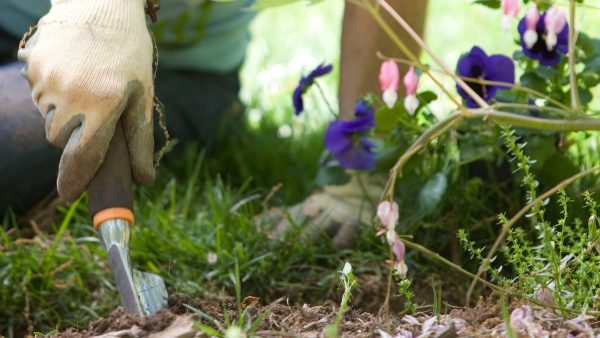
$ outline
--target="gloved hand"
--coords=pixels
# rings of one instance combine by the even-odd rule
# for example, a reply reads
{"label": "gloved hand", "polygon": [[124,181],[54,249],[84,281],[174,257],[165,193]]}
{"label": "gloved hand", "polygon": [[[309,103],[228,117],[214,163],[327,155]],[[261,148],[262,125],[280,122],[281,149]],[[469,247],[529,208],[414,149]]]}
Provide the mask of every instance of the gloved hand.
{"label": "gloved hand", "polygon": [[372,225],[374,218],[374,214],[381,194],[383,190],[383,182],[376,182],[376,179],[363,174],[353,174],[352,179],[346,184],[339,186],[326,186],[320,191],[312,194],[304,201],[291,207],[287,211],[277,208],[272,209],[259,216],[259,221],[264,221],[274,224],[274,228],[269,234],[273,239],[281,236],[291,229],[294,224],[303,226],[302,237],[306,240],[316,241],[324,234],[330,236],[334,245],[339,248],[345,249],[353,247],[357,239],[360,224]]}
{"label": "gloved hand", "polygon": [[60,162],[57,186],[59,194],[66,200],[74,200],[86,189],[102,162],[114,133],[117,121],[122,117],[131,160],[133,179],[137,184],[150,184],[154,181],[152,112],[154,95],[152,66],[153,62],[153,45],[145,20],[145,0],[52,0],[52,8],[39,22],[35,33],[19,51],[18,58],[27,64],[22,74],[29,81],[33,99],[45,120],[46,137],[53,144],[64,149]]}

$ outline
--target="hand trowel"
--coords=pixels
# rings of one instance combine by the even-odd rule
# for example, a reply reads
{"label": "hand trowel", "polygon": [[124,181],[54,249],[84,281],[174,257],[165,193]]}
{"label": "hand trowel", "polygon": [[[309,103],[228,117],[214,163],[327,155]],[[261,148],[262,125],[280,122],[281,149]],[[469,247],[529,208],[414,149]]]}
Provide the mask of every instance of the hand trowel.
{"label": "hand trowel", "polygon": [[124,308],[128,313],[144,316],[151,315],[168,305],[168,296],[164,282],[161,277],[155,274],[142,272],[132,269],[129,250],[130,233],[130,227],[134,224],[132,186],[132,175],[129,154],[122,124],[118,121],[115,132],[104,161],[88,188],[88,198],[90,214],[93,219],[93,223],[107,251],[110,266],[113,272],[117,288]]}

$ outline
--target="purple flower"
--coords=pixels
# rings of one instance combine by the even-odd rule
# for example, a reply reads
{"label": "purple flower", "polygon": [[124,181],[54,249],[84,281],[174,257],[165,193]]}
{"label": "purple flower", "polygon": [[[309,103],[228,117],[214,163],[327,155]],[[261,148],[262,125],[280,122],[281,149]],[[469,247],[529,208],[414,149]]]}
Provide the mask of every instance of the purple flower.
{"label": "purple flower", "polygon": [[[504,55],[496,55],[488,56],[479,46],[474,46],[469,53],[460,60],[457,67],[457,72],[459,76],[464,77],[497,82],[505,82],[509,84],[513,84],[515,80],[515,68],[512,60]],[[483,84],[465,80],[466,83],[480,96],[486,101],[492,99],[500,89],[508,89],[509,86]],[[466,100],[466,105],[470,108],[475,108],[480,106],[457,84],[457,92]]]}
{"label": "purple flower", "polygon": [[541,65],[552,67],[559,63],[562,55],[568,53],[568,40],[569,28],[567,23],[560,33],[556,34],[556,44],[549,49],[546,39],[541,38],[547,36],[546,21],[547,12],[540,15],[540,18],[535,27],[538,38],[536,42],[529,49],[524,37],[525,34],[528,29],[526,19],[525,17],[519,22],[518,31],[521,37],[521,44],[523,53],[530,58],[539,61]]}
{"label": "purple flower", "polygon": [[346,121],[344,120],[336,120],[331,123],[326,131],[325,140],[325,146],[334,156],[343,167],[349,169],[361,169],[368,170],[375,167],[375,159],[374,144],[367,138],[367,134],[375,125],[373,109],[367,105],[364,101],[359,101],[355,108],[355,119]]}
{"label": "purple flower", "polygon": [[303,76],[300,80],[293,94],[293,103],[296,115],[299,115],[304,109],[304,105],[302,96],[314,82],[315,78],[325,75],[331,72],[334,66],[330,65],[320,64],[305,77]]}

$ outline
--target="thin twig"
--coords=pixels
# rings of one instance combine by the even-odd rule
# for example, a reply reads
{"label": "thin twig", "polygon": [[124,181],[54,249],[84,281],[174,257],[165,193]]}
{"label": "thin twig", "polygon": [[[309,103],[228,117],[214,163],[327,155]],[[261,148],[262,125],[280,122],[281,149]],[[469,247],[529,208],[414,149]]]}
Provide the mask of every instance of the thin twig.
{"label": "thin twig", "polygon": [[508,232],[514,224],[528,212],[532,208],[561,189],[572,183],[578,179],[594,172],[600,169],[600,166],[596,166],[570,177],[562,181],[533,200],[516,213],[508,222],[503,225],[501,231],[486,257],[481,264],[476,274],[476,277],[472,281],[466,296],[466,303],[468,304],[475,286],[480,277],[483,272],[487,271],[487,267],[490,261],[497,250],[503,243]]}

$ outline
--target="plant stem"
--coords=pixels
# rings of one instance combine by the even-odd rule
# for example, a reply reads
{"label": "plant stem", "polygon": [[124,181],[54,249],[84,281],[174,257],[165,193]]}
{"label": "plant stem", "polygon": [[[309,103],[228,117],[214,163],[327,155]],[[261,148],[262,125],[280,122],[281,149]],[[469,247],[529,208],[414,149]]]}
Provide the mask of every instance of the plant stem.
{"label": "plant stem", "polygon": [[402,52],[420,68],[448,97],[459,109],[466,109],[461,103],[457,101],[455,97],[448,91],[438,79],[434,77],[432,73],[421,63],[416,55],[409,49],[406,46],[398,37],[394,32],[390,26],[386,23],[378,12],[376,7],[369,6],[371,7],[365,7],[378,23],[380,26],[386,33],[394,42]]}
{"label": "plant stem", "polygon": [[490,120],[500,124],[509,124],[515,127],[521,127],[541,130],[556,131],[577,131],[600,130],[600,118],[594,118],[561,119],[559,120],[534,117],[499,111],[491,108],[482,108],[478,109],[471,109],[454,113],[430,127],[406,150],[398,160],[390,172],[390,178],[384,189],[383,195],[392,201],[396,178],[402,175],[402,169],[406,162],[415,154],[421,150],[433,139],[439,136],[458,123],[464,118],[480,118],[484,120]]}
{"label": "plant stem", "polygon": [[571,119],[551,119],[534,117],[499,111],[494,109],[480,109],[467,110],[463,117],[472,118],[482,118],[485,120],[489,119],[501,124],[509,124],[515,127],[520,127],[551,131],[579,131],[600,130],[600,118],[587,118],[587,117]]}
{"label": "plant stem", "polygon": [[[568,116],[573,115],[570,107],[555,99],[540,92],[530,88],[520,86],[520,85],[503,82],[486,80],[481,79],[461,76],[454,74],[449,74],[453,78],[460,78],[467,81],[486,85],[510,87],[511,88],[518,91],[522,91],[543,99],[551,103],[555,106],[560,108],[567,113]],[[406,59],[394,57],[388,57],[378,52],[378,57],[385,60],[389,59],[404,64],[411,66],[414,66],[424,71],[426,70],[430,70],[434,72],[445,73],[441,70],[432,68],[428,66],[424,66]]]}
{"label": "plant stem", "polygon": [[324,91],[318,82],[319,81],[314,81],[314,84],[316,88],[317,88],[319,92],[329,111],[335,119],[338,119],[338,117],[333,109],[326,96]]}
{"label": "plant stem", "polygon": [[570,0],[570,9],[569,14],[570,14],[569,37],[568,62],[569,66],[570,94],[571,92],[571,106],[574,111],[580,113],[580,104],[581,106],[578,90],[575,67],[576,61],[575,49],[576,43],[576,27],[575,17],[576,7],[575,0]]}
{"label": "plant stem", "polygon": [[[455,74],[429,47],[423,40],[401,16],[384,0],[376,0],[378,4],[388,12],[417,43],[423,50],[427,52],[430,56],[446,74],[450,75]],[[469,86],[461,79],[457,78],[456,80],[458,85],[481,107],[489,107],[486,101],[482,98]]]}
{"label": "plant stem", "polygon": [[533,105],[527,104],[511,103],[507,103],[501,102],[503,103],[496,103],[491,106],[493,109],[510,108],[528,110],[535,110],[544,111],[556,114],[565,117],[570,115],[569,112],[559,108],[542,106]]}
{"label": "plant stem", "polygon": [[561,189],[572,183],[578,179],[594,172],[600,169],[600,166],[596,166],[570,177],[562,181],[533,200],[516,213],[508,222],[504,224],[498,237],[480,266],[477,273],[473,279],[467,293],[467,300],[469,300],[476,284],[483,272],[487,270],[486,266],[497,250],[503,243],[508,232],[517,221],[521,218],[532,208]]}
{"label": "plant stem", "polygon": [[[570,309],[547,305],[523,293],[505,289],[471,273],[460,266],[450,261],[436,253],[421,245],[405,239],[401,239],[407,247],[412,249],[433,260],[448,266],[468,277],[476,279],[486,286],[502,295],[508,295],[522,299],[526,299],[530,302],[537,305],[548,308],[569,313],[576,314],[580,313],[578,309]],[[596,315],[600,313],[599,311],[591,310],[586,313],[592,315]]]}

